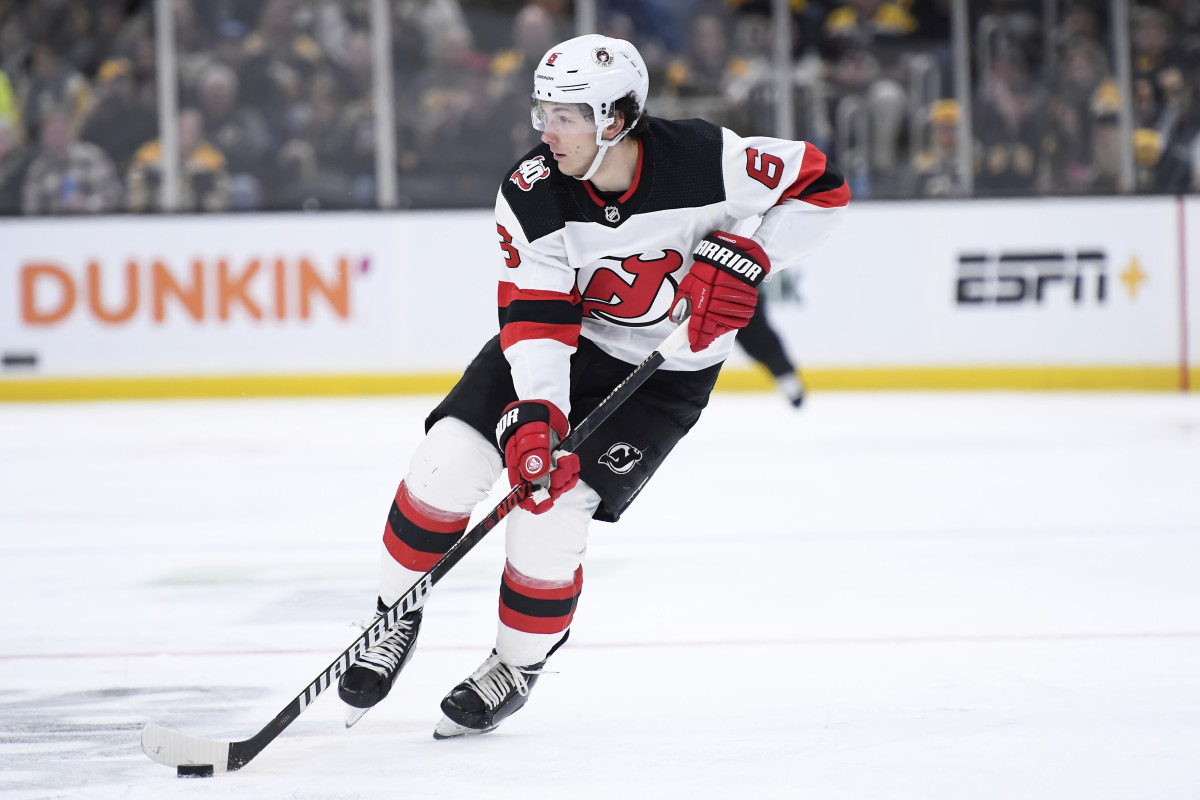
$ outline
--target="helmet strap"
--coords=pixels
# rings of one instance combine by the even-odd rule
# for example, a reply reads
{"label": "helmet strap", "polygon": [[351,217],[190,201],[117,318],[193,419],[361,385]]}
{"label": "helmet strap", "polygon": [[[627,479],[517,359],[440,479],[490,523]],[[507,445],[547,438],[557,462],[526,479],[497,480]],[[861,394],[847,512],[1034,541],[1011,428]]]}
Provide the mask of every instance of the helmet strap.
{"label": "helmet strap", "polygon": [[579,177],[578,180],[585,181],[590,179],[599,168],[607,149],[618,143],[630,130],[631,126],[624,129],[616,136],[610,140],[603,140],[603,129],[599,129],[597,137],[598,151],[589,168],[584,175]]}

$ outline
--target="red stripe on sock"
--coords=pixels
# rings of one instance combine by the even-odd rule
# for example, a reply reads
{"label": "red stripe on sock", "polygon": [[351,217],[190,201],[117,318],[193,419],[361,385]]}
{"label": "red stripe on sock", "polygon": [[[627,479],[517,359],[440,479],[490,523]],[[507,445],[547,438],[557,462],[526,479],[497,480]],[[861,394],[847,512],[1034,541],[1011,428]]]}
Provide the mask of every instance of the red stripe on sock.
{"label": "red stripe on sock", "polygon": [[414,549],[409,546],[392,531],[390,524],[386,524],[383,539],[385,547],[393,559],[402,566],[412,571],[425,572],[433,567],[443,554],[422,552]]}
{"label": "red stripe on sock", "polygon": [[508,608],[501,603],[499,611],[499,617],[501,622],[508,627],[523,632],[531,633],[550,634],[561,633],[571,626],[573,614],[561,617],[547,618],[530,616],[516,612]]}
{"label": "red stripe on sock", "polygon": [[439,516],[433,516],[432,512],[437,512],[411,495],[403,480],[396,491],[395,500],[402,514],[410,521],[422,529],[438,533],[460,533],[466,530],[470,515],[459,517],[454,517],[444,513]]}
{"label": "red stripe on sock", "polygon": [[557,600],[569,599],[578,595],[581,590],[583,577],[582,566],[578,567],[571,581],[548,581],[531,578],[517,571],[510,563],[506,562],[503,580],[509,587],[523,595],[534,599]]}

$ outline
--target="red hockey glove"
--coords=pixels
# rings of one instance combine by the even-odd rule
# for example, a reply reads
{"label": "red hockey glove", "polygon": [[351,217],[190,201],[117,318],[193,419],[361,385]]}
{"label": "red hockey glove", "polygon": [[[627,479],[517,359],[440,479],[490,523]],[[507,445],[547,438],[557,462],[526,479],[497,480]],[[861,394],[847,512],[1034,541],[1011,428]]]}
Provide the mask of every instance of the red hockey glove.
{"label": "red hockey glove", "polygon": [[549,498],[539,503],[530,495],[519,503],[522,508],[536,514],[543,513],[551,508],[555,500],[578,483],[580,464],[576,454],[554,450],[566,435],[569,427],[566,417],[553,403],[541,400],[517,401],[507,406],[496,428],[497,442],[504,455],[504,461],[508,468],[510,485],[514,487],[524,480],[549,491]]}
{"label": "red hockey glove", "polygon": [[703,238],[693,253],[694,263],[680,284],[673,303],[673,317],[677,318],[681,301],[690,302],[689,341],[693,352],[703,351],[719,336],[745,326],[753,316],[759,285],[769,272],[770,262],[761,246],[753,239],[718,230]]}

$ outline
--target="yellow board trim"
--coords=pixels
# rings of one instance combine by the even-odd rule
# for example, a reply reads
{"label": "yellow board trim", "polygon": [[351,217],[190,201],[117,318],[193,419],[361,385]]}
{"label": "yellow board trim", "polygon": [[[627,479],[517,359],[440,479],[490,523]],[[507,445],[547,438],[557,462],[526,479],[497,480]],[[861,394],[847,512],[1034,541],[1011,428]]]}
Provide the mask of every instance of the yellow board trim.
{"label": "yellow board trim", "polygon": [[[0,402],[177,399],[445,394],[460,376],[452,373],[426,373],[422,374],[134,377],[76,378],[46,378],[28,377],[0,378]],[[1080,391],[1178,391],[1184,388],[1177,367],[1042,367],[905,367],[815,368],[803,370],[803,379],[810,391],[935,390]],[[773,391],[771,376],[759,368],[733,368],[723,371],[717,383],[717,391],[740,392]],[[1189,368],[1189,387],[1200,386],[1200,365]]]}
{"label": "yellow board trim", "polygon": [[89,400],[193,399],[219,398],[395,395],[439,394],[448,391],[459,377],[448,373],[406,375],[314,375],[75,378],[48,379],[28,378],[0,380],[0,401],[66,401]]}
{"label": "yellow board trim", "polygon": [[[1015,391],[1094,390],[1125,391],[1176,391],[1183,389],[1179,367],[1147,367],[1113,366],[1101,367],[1041,366],[1037,367],[909,367],[819,368],[804,369],[802,373],[806,386],[813,391],[882,390],[1002,390]],[[773,388],[771,378],[765,371],[753,369],[730,369],[722,372],[717,384],[718,390],[737,391],[757,391]],[[1192,367],[1189,371],[1189,385],[1195,387],[1200,368]]]}

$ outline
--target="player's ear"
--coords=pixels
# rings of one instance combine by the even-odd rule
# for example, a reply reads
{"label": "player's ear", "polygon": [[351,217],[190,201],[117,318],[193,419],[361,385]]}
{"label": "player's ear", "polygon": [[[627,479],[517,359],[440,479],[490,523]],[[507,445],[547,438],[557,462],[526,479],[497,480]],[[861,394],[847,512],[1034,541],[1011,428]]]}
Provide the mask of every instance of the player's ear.
{"label": "player's ear", "polygon": [[613,139],[623,130],[624,124],[624,114],[620,111],[614,109],[613,116],[615,121],[604,130],[604,139]]}

